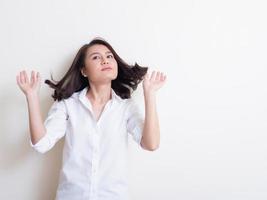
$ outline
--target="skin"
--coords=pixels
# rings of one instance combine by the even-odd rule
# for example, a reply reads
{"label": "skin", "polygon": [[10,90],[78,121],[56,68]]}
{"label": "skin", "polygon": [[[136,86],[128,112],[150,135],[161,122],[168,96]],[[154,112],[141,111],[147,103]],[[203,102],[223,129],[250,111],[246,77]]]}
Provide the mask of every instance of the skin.
{"label": "skin", "polygon": [[[106,103],[111,99],[111,81],[117,78],[118,70],[118,65],[112,54],[106,46],[102,45],[92,45],[87,51],[85,61],[85,67],[80,70],[83,76],[87,77],[90,85],[90,89],[86,95],[91,102],[95,120],[98,121]],[[156,95],[158,90],[163,86],[166,81],[166,77],[162,72],[154,71],[150,74],[147,73],[142,83],[145,103],[145,117],[143,133],[142,134],[141,145],[143,149],[151,151],[155,150],[159,147],[160,139],[160,130],[156,104]],[[29,116],[29,124],[32,144],[35,144],[44,136],[46,131],[43,122],[40,111],[39,96],[40,84],[41,80],[39,72],[32,71],[30,81],[25,70],[23,70],[16,77],[18,85],[24,94],[27,100]]]}
{"label": "skin", "polygon": [[41,114],[41,112],[39,100],[39,96],[40,84],[41,80],[39,72],[32,71],[31,74],[31,78],[29,81],[27,74],[25,70],[22,70],[16,77],[17,83],[20,88],[25,95],[27,101],[29,117],[29,121],[30,135],[32,143],[35,144],[45,135],[46,131]]}
{"label": "skin", "polygon": [[[85,67],[80,72],[86,77],[87,77],[90,85],[90,89],[87,93],[87,98],[90,100],[95,118],[96,122],[99,119],[106,103],[108,102],[111,97],[111,81],[117,78],[118,68],[117,63],[112,54],[106,46],[102,45],[94,45],[88,48],[85,60]],[[104,70],[109,67],[111,69]]]}

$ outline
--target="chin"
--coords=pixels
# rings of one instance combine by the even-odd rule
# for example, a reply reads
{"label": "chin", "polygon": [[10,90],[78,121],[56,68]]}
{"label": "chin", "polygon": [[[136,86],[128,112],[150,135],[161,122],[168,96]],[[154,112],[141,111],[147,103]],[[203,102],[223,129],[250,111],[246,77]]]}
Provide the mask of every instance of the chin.
{"label": "chin", "polygon": [[118,77],[116,76],[117,77],[114,76],[112,77],[108,77],[104,78],[99,82],[105,83],[109,83],[116,79]]}
{"label": "chin", "polygon": [[115,80],[117,78],[117,74],[111,74],[108,76],[111,80]]}
{"label": "chin", "polygon": [[117,74],[111,73],[105,73],[107,74],[100,76],[102,77],[97,77],[100,79],[96,80],[95,81],[95,82],[104,83],[108,83],[116,79],[117,78]]}
{"label": "chin", "polygon": [[117,79],[117,75],[115,76],[113,76],[112,79],[113,80]]}

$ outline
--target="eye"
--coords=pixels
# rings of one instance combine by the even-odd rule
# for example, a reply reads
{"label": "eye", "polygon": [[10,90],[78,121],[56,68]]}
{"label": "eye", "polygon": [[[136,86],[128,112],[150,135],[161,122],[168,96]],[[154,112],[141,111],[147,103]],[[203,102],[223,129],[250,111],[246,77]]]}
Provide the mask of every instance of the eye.
{"label": "eye", "polygon": [[91,59],[96,60],[94,59],[99,59],[101,57],[99,56],[95,56]]}
{"label": "eye", "polygon": [[110,58],[113,58],[113,55],[109,55],[106,57]]}

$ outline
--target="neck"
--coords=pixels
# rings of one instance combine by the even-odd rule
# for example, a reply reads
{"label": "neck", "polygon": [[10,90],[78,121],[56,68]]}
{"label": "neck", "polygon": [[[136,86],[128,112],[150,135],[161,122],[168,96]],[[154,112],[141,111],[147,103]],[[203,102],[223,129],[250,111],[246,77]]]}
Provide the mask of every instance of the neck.
{"label": "neck", "polygon": [[106,102],[110,99],[111,99],[111,83],[109,84],[102,84],[98,85],[91,83],[90,84],[90,88],[88,92],[87,90],[87,97],[91,100],[95,102],[101,103],[105,103]]}

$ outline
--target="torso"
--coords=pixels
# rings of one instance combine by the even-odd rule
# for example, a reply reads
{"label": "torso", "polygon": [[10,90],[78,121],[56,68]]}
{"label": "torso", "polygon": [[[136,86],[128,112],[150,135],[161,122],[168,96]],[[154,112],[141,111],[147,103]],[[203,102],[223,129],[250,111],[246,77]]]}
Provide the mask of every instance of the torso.
{"label": "torso", "polygon": [[105,107],[105,106],[110,99],[109,99],[102,103],[101,101],[101,103],[94,101],[90,98],[89,98],[87,94],[87,99],[91,102],[93,113],[94,118],[97,122],[98,121]]}
{"label": "torso", "polygon": [[103,104],[94,104],[92,101],[92,104],[93,114],[96,121],[98,121],[101,115],[101,114],[103,111],[106,104],[107,103]]}

